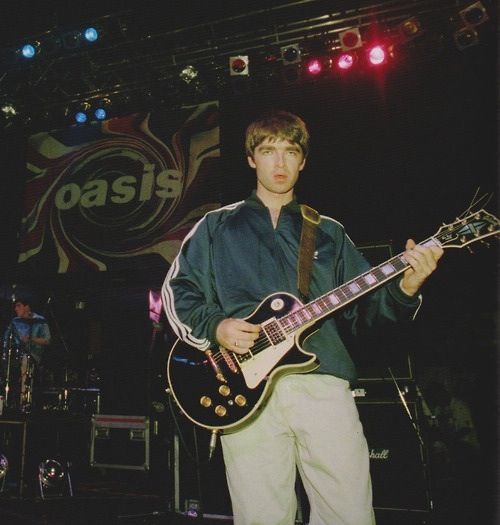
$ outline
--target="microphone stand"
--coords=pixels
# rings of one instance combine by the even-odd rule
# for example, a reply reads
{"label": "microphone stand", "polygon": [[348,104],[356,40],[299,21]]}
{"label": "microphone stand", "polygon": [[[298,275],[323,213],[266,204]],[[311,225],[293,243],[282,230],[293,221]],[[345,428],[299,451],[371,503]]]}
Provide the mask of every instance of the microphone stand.
{"label": "microphone stand", "polygon": [[14,332],[16,333],[18,340],[19,338],[14,323],[11,321],[8,328],[9,334],[8,338],[7,351],[7,364],[5,381],[4,392],[4,402],[6,407],[10,409],[10,382],[11,368],[13,356],[13,352],[14,344],[13,345],[14,337]]}
{"label": "microphone stand", "polygon": [[59,322],[58,321],[51,306],[52,297],[49,297],[46,304],[46,309],[48,313],[48,317],[52,320],[56,332],[58,337],[62,344],[66,354],[65,356],[64,373],[64,387],[62,397],[59,394],[59,403],[61,403],[60,408],[64,411],[69,410],[69,404],[68,381],[69,375],[68,366],[68,362],[70,354],[69,348],[60,328]]}
{"label": "microphone stand", "polygon": [[[34,371],[34,366],[32,354],[33,323],[33,322],[29,322],[28,340],[26,345],[25,362],[25,370],[23,370],[24,358],[22,359],[21,368],[21,411],[25,413],[31,412],[33,401]],[[32,321],[31,313],[30,315],[30,321]]]}
{"label": "microphone stand", "polygon": [[[390,367],[387,367],[398,392],[399,397],[412,424],[421,447],[421,451],[420,452],[424,468],[424,477],[426,485],[426,492],[429,506],[431,510],[434,508],[434,504],[431,491],[432,483],[429,474],[429,466],[425,444],[418,426],[411,413],[405,398],[405,393],[401,390],[393,373]],[[419,389],[418,385],[416,385],[417,397],[418,395],[424,403],[423,408],[424,412],[426,409],[430,411]]]}
{"label": "microphone stand", "polygon": [[412,415],[409,409],[405,396],[405,392],[402,391],[390,367],[388,367],[391,376],[396,388],[398,392],[399,397],[406,412],[415,431],[417,437],[422,447],[424,447],[424,442],[417,424]]}

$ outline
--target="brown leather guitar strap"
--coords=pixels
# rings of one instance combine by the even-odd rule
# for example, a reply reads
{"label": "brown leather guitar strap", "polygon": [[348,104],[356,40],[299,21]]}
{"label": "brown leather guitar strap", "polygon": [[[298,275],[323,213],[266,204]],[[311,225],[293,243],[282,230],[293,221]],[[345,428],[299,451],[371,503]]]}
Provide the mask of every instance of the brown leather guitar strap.
{"label": "brown leather guitar strap", "polygon": [[297,270],[298,280],[297,285],[302,301],[307,302],[308,298],[314,251],[316,243],[316,228],[319,224],[321,220],[319,213],[312,208],[306,205],[300,205],[303,221],[302,226]]}

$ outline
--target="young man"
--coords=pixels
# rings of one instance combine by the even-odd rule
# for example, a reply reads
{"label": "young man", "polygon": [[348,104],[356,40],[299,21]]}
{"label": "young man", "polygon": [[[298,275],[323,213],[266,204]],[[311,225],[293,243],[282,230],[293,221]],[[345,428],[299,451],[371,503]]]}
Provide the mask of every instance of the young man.
{"label": "young man", "polygon": [[[242,429],[221,437],[235,525],[293,525],[296,513],[295,476],[298,467],[310,504],[310,525],[370,525],[374,523],[372,504],[368,449],[350,387],[356,376],[354,365],[339,333],[346,328],[354,334],[371,324],[412,319],[420,303],[418,290],[435,268],[443,250],[423,248],[409,239],[405,256],[410,266],[403,276],[364,298],[338,315],[326,317],[303,343],[303,349],[317,355],[321,365],[312,373],[286,375],[278,380],[268,401],[258,417]],[[261,327],[245,320],[268,295],[282,290],[298,297],[297,266],[302,224],[300,208],[294,197],[294,187],[305,164],[308,152],[309,134],[303,121],[291,113],[278,111],[266,115],[250,124],[246,132],[246,152],[249,165],[256,171],[257,187],[249,198],[207,214],[188,234],[166,277],[162,292],[167,316],[176,334],[186,342],[201,350],[222,346],[238,354],[248,353],[257,338]],[[310,285],[310,300],[319,297],[366,271],[369,267],[339,223],[323,216],[316,233],[316,249]]]}
{"label": "young man", "polygon": [[33,399],[37,370],[41,365],[43,354],[43,349],[50,344],[51,336],[49,327],[44,317],[32,311],[30,300],[26,298],[17,298],[14,305],[15,315],[5,331],[3,345],[5,358],[10,354],[11,360],[15,358],[17,362],[11,362],[12,371],[16,372],[19,377],[14,377],[15,374],[8,378],[10,383],[9,387],[12,391],[7,402],[8,408],[18,409],[23,412],[30,412],[33,407]]}

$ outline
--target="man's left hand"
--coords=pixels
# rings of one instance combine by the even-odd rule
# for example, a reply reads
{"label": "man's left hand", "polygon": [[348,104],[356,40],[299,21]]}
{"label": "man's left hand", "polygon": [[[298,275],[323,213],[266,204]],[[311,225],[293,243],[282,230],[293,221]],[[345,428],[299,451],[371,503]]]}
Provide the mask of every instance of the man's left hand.
{"label": "man's left hand", "polygon": [[440,246],[425,247],[415,243],[413,239],[408,239],[406,245],[404,254],[405,258],[410,265],[410,268],[404,272],[403,278],[400,282],[400,287],[403,292],[409,296],[415,295],[425,281],[436,269],[438,260],[443,256],[443,250]]}

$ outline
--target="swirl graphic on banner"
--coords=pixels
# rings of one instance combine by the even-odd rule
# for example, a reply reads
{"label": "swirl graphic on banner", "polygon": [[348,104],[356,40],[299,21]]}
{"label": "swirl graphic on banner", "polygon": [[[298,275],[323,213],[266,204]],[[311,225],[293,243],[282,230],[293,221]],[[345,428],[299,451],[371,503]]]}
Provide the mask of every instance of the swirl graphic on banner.
{"label": "swirl graphic on banner", "polygon": [[[18,261],[22,263],[39,258],[45,260],[49,251],[57,261],[57,272],[63,272],[86,269],[105,270],[130,261],[132,257],[156,254],[168,262],[173,259],[184,236],[199,217],[220,204],[211,201],[208,189],[219,155],[218,109],[216,102],[189,108],[182,108],[168,115],[136,114],[84,127],[35,135],[30,138],[28,163],[29,179],[27,183],[22,224],[22,233]],[[168,139],[159,136],[167,129]]]}

